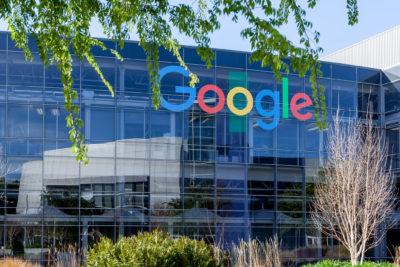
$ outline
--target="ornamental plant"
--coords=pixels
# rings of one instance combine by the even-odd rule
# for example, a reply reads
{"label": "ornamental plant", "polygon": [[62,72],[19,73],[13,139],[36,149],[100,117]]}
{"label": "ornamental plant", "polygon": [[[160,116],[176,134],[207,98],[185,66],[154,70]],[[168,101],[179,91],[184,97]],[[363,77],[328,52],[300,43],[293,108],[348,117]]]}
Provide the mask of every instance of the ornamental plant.
{"label": "ornamental plant", "polygon": [[[325,261],[320,262],[313,264],[308,264],[303,267],[351,267],[352,265],[353,264],[349,261],[341,261],[327,260]],[[363,267],[392,267],[396,266],[392,264],[393,263],[385,262],[378,263],[376,262],[371,262],[367,261],[358,266]]]}
{"label": "ornamental plant", "polygon": [[208,267],[217,266],[217,261],[214,255],[213,249],[211,245],[206,244],[203,240],[199,241],[191,239],[187,237],[173,238],[167,233],[157,230],[150,233],[149,232],[139,233],[137,235],[129,237],[120,237],[118,241],[114,244],[110,239],[104,237],[91,248],[87,251],[86,264],[88,267],[101,266],[112,267],[116,266],[121,267],[128,266],[133,267],[137,266],[146,267],[171,267],[175,266],[196,267]]}

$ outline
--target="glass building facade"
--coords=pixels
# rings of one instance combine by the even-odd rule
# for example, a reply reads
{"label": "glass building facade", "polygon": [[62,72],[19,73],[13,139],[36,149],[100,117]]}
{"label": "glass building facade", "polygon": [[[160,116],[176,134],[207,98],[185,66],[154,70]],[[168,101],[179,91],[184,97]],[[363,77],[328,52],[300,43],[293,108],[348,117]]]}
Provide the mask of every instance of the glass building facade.
{"label": "glass building facade", "polygon": [[[0,33],[0,141],[4,175],[0,179],[0,244],[2,256],[20,255],[28,259],[48,261],[49,248],[72,244],[84,250],[104,235],[116,241],[119,235],[129,235],[158,228],[169,232],[173,236],[185,235],[228,245],[241,239],[256,238],[263,240],[276,234],[282,242],[285,257],[296,264],[331,257],[346,257],[346,251],[334,240],[326,237],[314,229],[309,214],[314,180],[323,166],[327,156],[325,151],[326,131],[317,130],[314,118],[304,121],[297,120],[289,110],[288,118],[280,119],[278,126],[270,131],[260,128],[259,120],[268,123],[272,120],[263,117],[254,109],[245,116],[237,116],[230,112],[226,104],[217,114],[203,112],[196,99],[193,105],[183,111],[155,110],[151,102],[151,92],[144,52],[136,43],[128,42],[120,53],[126,59],[121,63],[110,53],[99,50],[93,51],[104,75],[116,91],[114,99],[90,64],[74,60],[73,67],[74,88],[78,93],[90,161],[87,166],[78,164],[72,152],[65,120],[64,100],[60,76],[55,66],[44,67],[33,43],[31,47],[35,57],[32,62],[25,61],[24,54],[14,46],[9,34]],[[376,124],[386,130],[395,173],[398,169],[400,117],[396,116],[400,105],[399,84],[389,80],[382,71],[347,65],[322,63],[323,78],[319,81],[325,86],[329,120],[339,106],[345,117],[364,116],[368,106],[373,111]],[[263,89],[282,92],[283,86],[268,68],[261,68],[260,63],[250,64],[247,53],[215,50],[216,59],[208,70],[198,57],[194,48],[183,47],[181,53],[190,70],[198,75],[200,81],[196,88],[209,84],[217,85],[226,95],[233,86],[246,87],[254,97]],[[186,102],[189,95],[176,92],[176,86],[188,86],[189,78],[179,73],[170,73],[162,78],[161,94],[169,103],[180,104]],[[296,73],[287,75],[289,100],[298,92],[312,95],[308,77],[299,77]],[[388,234],[383,245],[369,252],[369,256],[379,258],[387,257],[386,247],[399,241],[399,231],[395,226]],[[165,51],[160,51],[160,68],[179,65],[173,55]],[[203,100],[212,107],[216,101],[216,95],[208,91]],[[262,107],[269,111],[274,103],[265,97]],[[107,47],[118,49],[114,42],[105,40]],[[312,106],[304,111],[315,112]],[[240,106],[240,98],[235,105]]]}

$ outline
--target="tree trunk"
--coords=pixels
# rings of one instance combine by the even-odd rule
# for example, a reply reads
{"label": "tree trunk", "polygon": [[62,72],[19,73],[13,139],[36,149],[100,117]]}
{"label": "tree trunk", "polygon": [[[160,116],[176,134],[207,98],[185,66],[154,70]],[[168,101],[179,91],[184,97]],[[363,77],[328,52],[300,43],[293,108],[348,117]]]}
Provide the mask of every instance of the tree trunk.
{"label": "tree trunk", "polygon": [[357,258],[352,256],[351,260],[352,266],[357,266],[358,262]]}

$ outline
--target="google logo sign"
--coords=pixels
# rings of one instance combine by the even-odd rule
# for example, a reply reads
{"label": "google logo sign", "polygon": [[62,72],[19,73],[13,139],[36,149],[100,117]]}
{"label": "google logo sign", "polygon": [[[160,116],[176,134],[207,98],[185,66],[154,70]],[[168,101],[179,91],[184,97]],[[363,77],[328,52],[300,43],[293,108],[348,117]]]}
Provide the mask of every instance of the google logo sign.
{"label": "google logo sign", "polygon": [[[226,97],[222,90],[216,85],[208,84],[200,88],[197,95],[197,101],[199,106],[204,112],[213,114],[221,111],[226,103],[230,111],[237,116],[244,116],[251,112],[254,104],[257,111],[262,117],[274,119],[271,123],[266,123],[262,120],[257,120],[257,124],[263,129],[268,130],[274,129],[279,123],[280,117],[280,92],[265,89],[258,92],[254,101],[251,93],[246,88],[240,87],[235,87],[230,90]],[[302,121],[310,119],[313,115],[309,112],[301,112],[302,109],[312,105],[312,100],[306,93],[297,93],[290,99],[290,109],[294,117]],[[189,98],[182,104],[171,104],[162,97],[162,106],[169,110],[178,112],[190,108],[196,100],[196,88],[179,86],[175,86],[176,93],[182,93],[189,94]],[[289,112],[288,79],[283,77],[282,86],[282,118],[288,118]],[[179,73],[188,78],[190,72],[179,66],[167,66],[159,71],[160,80],[169,73]],[[204,95],[210,91],[215,92],[218,97],[218,103],[213,107],[208,106],[204,100]],[[246,107],[239,109],[234,104],[234,96],[241,93],[246,99]],[[273,108],[270,110],[265,110],[262,106],[262,100],[267,97],[273,99]]]}

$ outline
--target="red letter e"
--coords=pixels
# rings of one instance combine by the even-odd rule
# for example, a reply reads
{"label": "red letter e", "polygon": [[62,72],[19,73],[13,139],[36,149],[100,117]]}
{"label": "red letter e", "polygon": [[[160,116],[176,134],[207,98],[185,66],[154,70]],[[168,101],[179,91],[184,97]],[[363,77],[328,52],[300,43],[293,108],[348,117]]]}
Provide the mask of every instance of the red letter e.
{"label": "red letter e", "polygon": [[[292,113],[297,119],[302,120],[307,120],[311,118],[312,116],[313,115],[309,112],[308,112],[305,114],[301,114],[297,111],[301,109],[309,106],[312,105],[312,102],[309,96],[304,93],[296,93],[292,98],[290,104],[290,106]],[[304,99],[306,101],[298,104],[297,105],[297,101],[300,99]]]}

